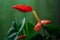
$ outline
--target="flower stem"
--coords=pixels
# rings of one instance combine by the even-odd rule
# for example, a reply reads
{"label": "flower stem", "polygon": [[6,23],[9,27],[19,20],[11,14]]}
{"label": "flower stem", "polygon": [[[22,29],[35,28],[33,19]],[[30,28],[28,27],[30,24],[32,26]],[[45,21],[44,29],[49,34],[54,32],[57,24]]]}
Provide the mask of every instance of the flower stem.
{"label": "flower stem", "polygon": [[36,12],[35,11],[34,9],[33,11],[32,11],[37,21],[40,22],[41,21]]}
{"label": "flower stem", "polygon": [[26,27],[27,35],[27,37],[29,33],[28,30],[27,21],[26,23]]}

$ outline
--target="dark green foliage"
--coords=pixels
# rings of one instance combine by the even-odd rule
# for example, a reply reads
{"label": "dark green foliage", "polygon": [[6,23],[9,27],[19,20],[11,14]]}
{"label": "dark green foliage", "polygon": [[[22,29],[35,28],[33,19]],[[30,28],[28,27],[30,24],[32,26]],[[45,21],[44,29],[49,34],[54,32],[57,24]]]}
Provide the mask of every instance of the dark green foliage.
{"label": "dark green foliage", "polygon": [[[19,36],[22,35],[27,35],[27,36],[26,40],[30,40],[30,38],[32,38],[35,34],[34,29],[34,25],[33,24],[29,22],[25,22],[24,28],[22,30],[19,34]],[[19,26],[18,25],[18,27],[19,27]],[[24,40],[25,40],[25,39],[24,38]]]}
{"label": "dark green foliage", "polygon": [[[32,38],[35,34],[34,29],[34,25],[32,23],[28,22],[25,21],[25,17],[20,23],[21,24],[17,26],[17,24],[16,20],[14,20],[11,28],[9,29],[6,40],[17,40],[18,35],[21,36],[22,35],[26,35],[27,36],[26,40],[30,40],[30,38]],[[23,37],[22,40],[25,40]]]}
{"label": "dark green foliage", "polygon": [[27,38],[28,36],[27,40],[28,39],[32,38],[35,34],[34,29],[34,25],[32,23],[28,22],[26,22],[24,28],[26,30]]}
{"label": "dark green foliage", "polygon": [[[26,35],[27,37],[28,38],[23,38],[20,40],[58,40],[59,38],[57,37],[60,37],[60,27],[55,26],[51,24],[49,25],[45,25],[41,28],[44,30],[42,30],[44,34],[45,36],[42,36],[42,34],[36,34],[34,30],[34,26],[31,22],[27,22],[25,19],[24,17],[23,19],[17,27],[17,22],[16,18],[13,22],[11,27],[8,32],[6,40],[17,40],[18,38],[16,37],[23,35],[23,36]],[[47,33],[47,34],[46,36],[45,34]],[[45,31],[46,31],[46,32],[45,33]]]}
{"label": "dark green foliage", "polygon": [[58,27],[54,25],[50,24],[51,25],[46,25],[42,26],[45,28],[43,29],[47,29],[46,30],[49,34],[50,35],[54,37],[56,36],[55,40],[56,38],[60,38],[60,27]]}
{"label": "dark green foliage", "polygon": [[18,31],[16,27],[17,27],[17,23],[16,18],[13,22],[11,27],[8,32],[6,40],[14,40],[14,39],[16,36]]}
{"label": "dark green foliage", "polygon": [[30,39],[31,40],[44,40],[44,37],[40,34],[36,34],[35,36]]}
{"label": "dark green foliage", "polygon": [[8,32],[6,40],[17,40],[19,32],[21,32],[22,28],[23,29],[25,22],[25,18],[21,21],[21,25],[19,30],[16,29],[18,29],[17,26],[17,22],[16,21],[18,20],[14,20],[12,25]]}
{"label": "dark green foliage", "polygon": [[60,34],[60,27],[59,27],[52,25],[45,25],[44,28],[45,29],[52,35],[54,35],[52,34],[56,35]]}

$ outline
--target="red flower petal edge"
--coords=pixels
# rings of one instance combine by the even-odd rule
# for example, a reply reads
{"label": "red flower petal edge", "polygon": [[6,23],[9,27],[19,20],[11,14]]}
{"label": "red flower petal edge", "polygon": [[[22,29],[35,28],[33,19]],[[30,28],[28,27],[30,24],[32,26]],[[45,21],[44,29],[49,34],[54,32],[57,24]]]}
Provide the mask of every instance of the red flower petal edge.
{"label": "red flower petal edge", "polygon": [[37,31],[41,28],[42,24],[41,22],[38,22],[34,29],[36,31]]}
{"label": "red flower petal edge", "polygon": [[20,11],[25,12],[31,12],[32,11],[32,7],[31,6],[27,6],[23,4],[18,4],[20,5],[16,5],[12,7]]}
{"label": "red flower petal edge", "polygon": [[44,24],[50,24],[51,21],[49,20],[42,20],[41,23]]}
{"label": "red flower petal edge", "polygon": [[18,38],[19,40],[23,38],[26,38],[28,36],[24,35],[20,35],[22,36],[18,36]]}

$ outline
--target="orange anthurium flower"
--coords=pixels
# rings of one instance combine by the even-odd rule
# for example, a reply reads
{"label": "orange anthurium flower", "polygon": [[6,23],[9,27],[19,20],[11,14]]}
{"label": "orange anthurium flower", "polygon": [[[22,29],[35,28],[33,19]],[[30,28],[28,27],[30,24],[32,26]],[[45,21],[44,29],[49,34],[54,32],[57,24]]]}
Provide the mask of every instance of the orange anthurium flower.
{"label": "orange anthurium flower", "polygon": [[41,28],[42,24],[41,22],[38,22],[34,29],[36,31],[37,31]]}
{"label": "orange anthurium flower", "polygon": [[43,20],[40,22],[38,22],[34,29],[36,31],[38,31],[43,25],[44,24],[50,24],[50,20]]}
{"label": "orange anthurium flower", "polygon": [[22,36],[18,36],[18,38],[19,40],[23,38],[26,38],[28,36],[24,35],[20,35]]}
{"label": "orange anthurium flower", "polygon": [[50,20],[42,20],[41,23],[46,24],[50,24]]}
{"label": "orange anthurium flower", "polygon": [[31,12],[32,11],[32,7],[31,6],[27,6],[23,4],[18,4],[20,5],[16,5],[12,7],[20,11],[25,12]]}

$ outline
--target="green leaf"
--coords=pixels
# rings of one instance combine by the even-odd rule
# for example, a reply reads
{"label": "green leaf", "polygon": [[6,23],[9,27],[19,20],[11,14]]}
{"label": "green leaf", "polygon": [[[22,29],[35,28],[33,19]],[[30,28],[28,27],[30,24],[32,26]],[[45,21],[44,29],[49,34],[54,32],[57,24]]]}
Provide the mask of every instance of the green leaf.
{"label": "green leaf", "polygon": [[25,28],[27,35],[28,38],[26,39],[28,40],[34,36],[35,35],[34,26],[32,23],[28,22],[25,23]]}
{"label": "green leaf", "polygon": [[5,40],[17,40],[18,39],[18,35],[23,29],[25,22],[25,17],[21,22],[21,24],[19,28],[19,30],[17,30],[17,22],[16,18],[13,22],[11,27],[8,32],[7,37]]}
{"label": "green leaf", "polygon": [[[27,35],[27,36],[26,40],[30,40],[30,38],[32,38],[35,34],[34,29],[34,25],[32,23],[28,22],[25,21],[24,27],[20,33],[18,34],[21,35]],[[25,40],[24,37],[23,39]]]}
{"label": "green leaf", "polygon": [[19,32],[20,34],[23,29],[25,23],[25,19],[24,17],[20,23],[21,24],[20,27],[16,27],[18,28],[18,31],[15,39],[13,40],[17,40],[19,34]]}
{"label": "green leaf", "polygon": [[25,23],[25,19],[24,17],[20,23],[20,26],[16,28],[18,28],[18,31],[15,39],[13,40],[17,40],[19,33],[23,33],[20,31],[22,31]]}
{"label": "green leaf", "polygon": [[15,38],[18,31],[16,27],[17,27],[17,20],[15,19],[12,23],[12,25],[7,34],[7,36],[6,40],[14,40],[14,38]]}
{"label": "green leaf", "polygon": [[25,18],[20,22],[20,26],[19,24],[17,28],[18,30],[18,34],[21,34],[19,35],[23,34],[23,28],[25,24]]}
{"label": "green leaf", "polygon": [[18,32],[18,33],[21,32],[24,26],[25,22],[25,18],[21,21],[20,26],[20,28]]}

